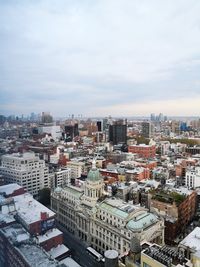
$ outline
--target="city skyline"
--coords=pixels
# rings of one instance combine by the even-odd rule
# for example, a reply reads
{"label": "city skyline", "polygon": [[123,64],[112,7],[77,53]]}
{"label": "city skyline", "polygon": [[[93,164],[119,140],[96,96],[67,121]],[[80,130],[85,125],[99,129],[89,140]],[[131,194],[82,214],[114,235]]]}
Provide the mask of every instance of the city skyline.
{"label": "city skyline", "polygon": [[147,116],[151,113],[163,113],[169,116],[198,116],[200,99],[200,80],[199,76],[200,58],[200,20],[199,16],[200,8],[200,1],[169,1],[165,3],[158,1],[112,1],[43,1],[10,1],[0,2],[0,37],[2,41],[0,45],[1,52],[0,69],[0,114],[8,115],[13,114],[30,114],[33,110],[37,113],[47,110],[55,116],[64,116],[71,113],[84,114],[84,116]]}

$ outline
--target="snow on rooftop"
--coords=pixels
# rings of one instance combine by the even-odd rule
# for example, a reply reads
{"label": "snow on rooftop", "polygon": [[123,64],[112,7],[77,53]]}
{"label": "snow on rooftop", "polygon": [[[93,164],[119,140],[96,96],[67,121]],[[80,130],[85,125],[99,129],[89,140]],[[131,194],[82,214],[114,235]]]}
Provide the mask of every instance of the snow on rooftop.
{"label": "snow on rooftop", "polygon": [[29,245],[25,244],[27,245],[22,245],[17,248],[19,251],[23,256],[31,267],[54,267],[58,266],[56,262],[52,260],[49,259],[48,255],[42,248],[35,245]]}
{"label": "snow on rooftop", "polygon": [[81,267],[81,265],[80,265],[75,261],[71,258],[69,257],[68,257],[63,260],[59,262],[62,264],[64,264],[64,266],[69,267]]}
{"label": "snow on rooftop", "polygon": [[20,225],[16,223],[16,224],[11,225],[3,228],[2,230],[6,237],[13,241],[14,242],[16,241],[20,243],[21,242],[29,240],[30,236],[26,230]]}
{"label": "snow on rooftop", "polygon": [[42,243],[52,238],[62,234],[62,233],[59,229],[55,228],[49,230],[43,235],[39,235],[37,238],[39,243]]}
{"label": "snow on rooftop", "polygon": [[39,157],[33,152],[26,152],[22,154],[20,153],[16,153],[5,155],[3,155],[3,158],[14,159],[35,159]]}
{"label": "snow on rooftop", "polygon": [[195,250],[196,251],[200,250],[200,227],[196,227],[194,230],[181,241],[180,244],[181,245],[188,247]]}
{"label": "snow on rooftop", "polygon": [[9,195],[13,193],[14,191],[19,189],[22,188],[21,186],[16,183],[13,183],[11,184],[0,186],[0,193],[6,193],[4,194]]}
{"label": "snow on rooftop", "polygon": [[10,214],[0,214],[0,226],[2,222],[3,223],[4,223],[8,224],[14,222],[15,222],[14,216]]}
{"label": "snow on rooftop", "polygon": [[51,249],[48,253],[55,259],[60,256],[61,256],[69,251],[69,250],[64,244],[60,244],[62,245],[58,245],[57,247]]}
{"label": "snow on rooftop", "polygon": [[33,198],[33,196],[28,193],[25,193],[25,194],[13,197],[15,202],[15,206],[18,214],[27,224],[30,224],[35,222],[41,220],[41,212],[46,212],[49,218],[55,216],[55,213],[37,201]]}

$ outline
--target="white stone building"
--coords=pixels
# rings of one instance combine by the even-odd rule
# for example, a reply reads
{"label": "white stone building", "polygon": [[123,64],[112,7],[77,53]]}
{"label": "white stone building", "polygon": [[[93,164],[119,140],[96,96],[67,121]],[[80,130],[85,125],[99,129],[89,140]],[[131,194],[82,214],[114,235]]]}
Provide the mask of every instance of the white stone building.
{"label": "white stone building", "polygon": [[53,190],[54,189],[57,187],[62,187],[70,185],[71,173],[71,169],[67,168],[61,168],[57,170],[52,172],[48,175],[50,175],[50,186]]}
{"label": "white stone building", "polygon": [[192,188],[196,188],[200,187],[200,167],[198,166],[194,166],[196,167],[191,167],[187,169],[185,176],[185,184],[189,189]]}
{"label": "white stone building", "polygon": [[81,177],[81,173],[82,175],[85,171],[85,164],[84,162],[74,161],[71,161],[67,162],[67,167],[71,169],[71,177],[73,178],[77,178]]}
{"label": "white stone building", "polygon": [[26,188],[29,193],[36,197],[38,196],[38,191],[43,188],[49,186],[49,168],[45,165],[45,161],[40,159],[38,155],[33,153],[28,152],[23,154],[16,154],[6,155],[2,156],[2,163],[0,167],[0,172],[4,177],[6,183],[16,183]]}
{"label": "white stone building", "polygon": [[112,198],[106,198],[103,193],[104,184],[99,172],[93,162],[93,167],[89,172],[83,189],[72,186],[68,186],[64,188],[56,188],[54,192],[51,196],[51,206],[53,211],[57,213],[57,220],[65,227],[75,235],[93,247],[101,253],[109,249],[114,249],[118,251],[120,255],[126,254],[129,250],[132,237],[137,237],[140,241],[145,240],[162,244],[164,239],[164,223],[162,219],[152,213],[149,213],[146,209],[124,202],[120,199]]}
{"label": "white stone building", "polygon": [[62,135],[61,131],[61,127],[58,125],[59,126],[55,125],[51,125],[49,126],[41,126],[38,128],[39,132],[40,133],[44,133],[51,134],[51,135],[54,140],[58,140],[60,139]]}

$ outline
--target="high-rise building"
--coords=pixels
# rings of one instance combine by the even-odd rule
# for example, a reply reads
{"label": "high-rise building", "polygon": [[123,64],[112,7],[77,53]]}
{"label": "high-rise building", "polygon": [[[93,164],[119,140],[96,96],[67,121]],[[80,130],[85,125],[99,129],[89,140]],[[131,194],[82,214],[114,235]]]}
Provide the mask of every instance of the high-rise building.
{"label": "high-rise building", "polygon": [[121,143],[126,143],[127,141],[127,120],[120,120],[113,122],[113,124],[109,126],[109,141],[113,143],[113,145],[115,145]]}
{"label": "high-rise building", "polygon": [[53,118],[50,114],[49,112],[42,112],[41,121],[43,123],[52,123],[53,122]]}
{"label": "high-rise building", "polygon": [[40,159],[38,155],[30,152],[27,152],[23,154],[16,154],[6,155],[2,156],[2,164],[0,167],[0,172],[4,177],[6,183],[17,183],[22,186],[26,188],[28,192],[30,192],[33,196],[37,197],[39,190],[45,187],[49,187],[49,172],[48,168],[45,164],[45,161]]}
{"label": "high-rise building", "polygon": [[171,123],[171,131],[176,134],[180,134],[180,122],[178,121],[174,121],[174,119]]}
{"label": "high-rise building", "polygon": [[153,138],[154,134],[154,125],[150,122],[142,122],[142,135],[146,138]]}
{"label": "high-rise building", "polygon": [[78,123],[76,123],[72,125],[66,125],[65,128],[65,134],[64,132],[65,136],[65,139],[68,141],[72,141],[74,137],[78,136],[79,134],[78,127]]}
{"label": "high-rise building", "polygon": [[54,140],[58,140],[60,139],[62,135],[61,131],[61,127],[58,125],[45,125],[38,127],[38,133],[42,133],[41,134],[43,133],[50,134]]}
{"label": "high-rise building", "polygon": [[98,132],[102,132],[103,130],[103,122],[101,121],[97,121]]}
{"label": "high-rise building", "polygon": [[156,116],[153,112],[150,116],[151,121],[155,121],[156,120]]}

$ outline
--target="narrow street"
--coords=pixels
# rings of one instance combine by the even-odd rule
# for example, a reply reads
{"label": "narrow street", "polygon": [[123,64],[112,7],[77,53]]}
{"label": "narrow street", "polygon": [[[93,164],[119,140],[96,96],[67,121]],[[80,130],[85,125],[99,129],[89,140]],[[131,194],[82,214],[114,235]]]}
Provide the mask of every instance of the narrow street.
{"label": "narrow street", "polygon": [[87,245],[86,245],[71,233],[66,230],[65,228],[58,224],[57,223],[57,227],[63,232],[64,242],[64,244],[71,250],[72,254],[72,258],[83,267],[103,267],[104,265],[104,263],[96,261],[91,255],[87,253],[86,249]]}

